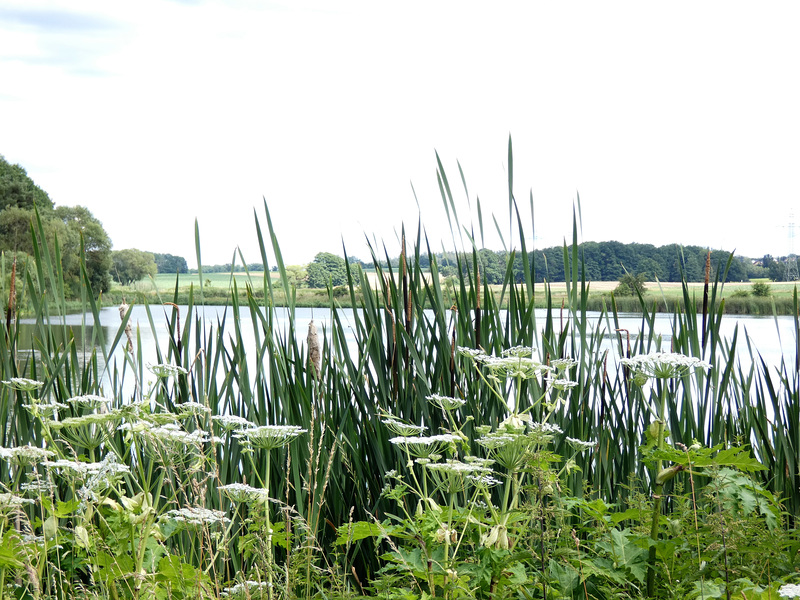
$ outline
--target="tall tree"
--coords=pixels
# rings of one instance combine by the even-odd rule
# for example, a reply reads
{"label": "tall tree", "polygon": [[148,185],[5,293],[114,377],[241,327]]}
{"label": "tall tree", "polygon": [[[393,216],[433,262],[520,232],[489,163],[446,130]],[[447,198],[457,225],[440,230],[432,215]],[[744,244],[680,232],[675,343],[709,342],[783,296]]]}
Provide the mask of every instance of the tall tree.
{"label": "tall tree", "polygon": [[110,271],[112,266],[111,251],[111,242],[100,221],[96,219],[86,207],[79,206],[69,207],[60,206],[55,209],[54,216],[66,225],[66,239],[59,238],[65,282],[72,287],[73,294],[78,295],[80,288],[80,252],[84,250],[86,268],[92,291],[96,294],[107,291],[111,284]]}
{"label": "tall tree", "polygon": [[325,288],[329,283],[333,286],[345,285],[346,281],[346,264],[344,259],[331,253],[321,252],[315,256],[314,261],[307,266],[307,282],[309,287],[314,288]]}
{"label": "tall tree", "polygon": [[178,273],[188,273],[188,267],[186,259],[180,256],[176,256],[171,254],[157,253],[152,253],[159,273],[169,273],[173,274]]}
{"label": "tall tree", "polygon": [[48,194],[33,182],[23,167],[17,164],[11,164],[0,154],[0,211],[9,207],[15,207],[23,209],[33,209],[35,205],[40,211],[45,212],[52,210],[53,203]]}
{"label": "tall tree", "polygon": [[156,275],[157,271],[157,267],[155,259],[152,253],[142,251],[135,249],[125,249],[111,252],[112,264],[113,264],[111,272],[113,279],[122,284],[129,284],[140,280],[146,277]]}

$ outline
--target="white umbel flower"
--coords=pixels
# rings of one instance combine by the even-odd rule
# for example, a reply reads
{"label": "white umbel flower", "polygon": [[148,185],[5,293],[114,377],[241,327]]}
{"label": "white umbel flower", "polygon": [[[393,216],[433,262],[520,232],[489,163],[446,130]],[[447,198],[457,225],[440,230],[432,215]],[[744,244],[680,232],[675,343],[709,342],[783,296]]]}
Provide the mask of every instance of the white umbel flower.
{"label": "white umbel flower", "polygon": [[800,597],[800,585],[796,584],[784,584],[778,591],[778,595],[783,598],[796,598]]}
{"label": "white umbel flower", "polygon": [[7,448],[0,448],[0,459],[5,459],[12,463],[20,465],[31,465],[40,463],[54,456],[55,452],[45,449],[29,445]]}
{"label": "white umbel flower", "polygon": [[698,358],[679,353],[667,352],[657,352],[644,355],[639,355],[629,358],[623,358],[620,362],[636,373],[649,377],[662,379],[677,378],[682,376],[692,370],[700,369],[707,370],[711,369],[711,364]]}
{"label": "white umbel flower", "polygon": [[16,377],[9,380],[3,380],[2,383],[15,390],[29,392],[39,389],[44,385],[44,382],[39,381],[26,378]]}
{"label": "white umbel flower", "polygon": [[279,448],[289,444],[293,440],[307,431],[298,426],[288,425],[265,425],[241,430],[234,435],[241,440],[243,444],[252,448],[257,448],[269,450]]}
{"label": "white umbel flower", "polygon": [[187,527],[208,527],[220,524],[226,524],[229,520],[222,511],[215,510],[202,507],[186,507],[169,511],[161,518],[171,520]]}

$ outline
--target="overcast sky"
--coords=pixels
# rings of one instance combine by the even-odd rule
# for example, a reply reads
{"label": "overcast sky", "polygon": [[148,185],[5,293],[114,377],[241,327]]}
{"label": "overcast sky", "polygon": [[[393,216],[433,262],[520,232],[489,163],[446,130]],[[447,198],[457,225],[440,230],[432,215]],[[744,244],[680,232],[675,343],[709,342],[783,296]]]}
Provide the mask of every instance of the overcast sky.
{"label": "overcast sky", "polygon": [[[539,248],[558,244],[571,235],[573,205],[580,194],[583,240],[696,244],[748,256],[788,254],[798,205],[800,156],[800,2],[673,1],[669,2],[440,2],[208,0],[204,1],[4,0],[0,6],[0,155],[22,166],[58,205],[86,205],[106,228],[116,249],[133,248],[181,255],[195,265],[194,220],[199,222],[203,264],[228,263],[239,246],[248,262],[260,261],[253,212],[263,219],[266,198],[287,264],[306,263],[319,251],[341,252],[343,239],[350,255],[369,258],[364,236],[385,242],[391,256],[400,253],[396,235],[402,223],[414,232],[420,218],[435,249],[453,247],[437,183],[435,150],[442,159],[464,222],[477,224],[476,198],[480,198],[488,248],[500,249],[491,215],[508,232],[507,144],[513,138],[515,192],[525,223],[530,223],[529,197],[533,196],[535,229],[528,226],[527,242]],[[458,171],[459,161],[467,181],[469,204]]]}

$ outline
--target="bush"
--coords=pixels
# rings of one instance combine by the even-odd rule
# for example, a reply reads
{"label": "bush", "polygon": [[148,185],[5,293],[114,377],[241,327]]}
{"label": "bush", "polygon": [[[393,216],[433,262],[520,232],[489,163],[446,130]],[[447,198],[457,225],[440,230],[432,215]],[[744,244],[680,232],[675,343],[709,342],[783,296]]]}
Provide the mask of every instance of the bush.
{"label": "bush", "polygon": [[642,273],[635,275],[626,272],[622,277],[619,278],[620,284],[614,289],[614,294],[618,296],[634,296],[639,294],[643,294],[646,292],[645,279],[645,275]]}
{"label": "bush", "polygon": [[754,282],[752,285],[752,292],[754,296],[759,297],[769,297],[771,294],[771,290],[770,286],[766,283],[762,282]]}

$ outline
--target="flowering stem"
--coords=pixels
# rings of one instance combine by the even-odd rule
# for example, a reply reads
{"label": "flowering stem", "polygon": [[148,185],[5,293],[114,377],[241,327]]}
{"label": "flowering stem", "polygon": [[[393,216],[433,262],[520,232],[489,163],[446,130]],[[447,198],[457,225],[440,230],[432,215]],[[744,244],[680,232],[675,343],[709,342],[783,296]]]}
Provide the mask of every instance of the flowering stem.
{"label": "flowering stem", "polygon": [[271,449],[266,449],[266,472],[265,476],[266,484],[265,488],[267,492],[265,504],[265,513],[267,533],[267,547],[268,583],[268,597],[270,600],[273,596],[273,568],[272,529],[269,511],[269,492],[271,464]]}
{"label": "flowering stem", "polygon": [[444,563],[445,577],[445,581],[447,581],[449,567],[450,567],[449,553],[451,537],[450,533],[452,525],[455,500],[455,493],[452,491],[449,495],[449,500],[447,526],[445,532]]}
{"label": "flowering stem", "polygon": [[502,512],[505,513],[508,511],[509,506],[509,502],[510,492],[513,483],[514,474],[508,474],[508,478],[505,484],[504,495],[502,507]]}
{"label": "flowering stem", "polygon": [[[663,461],[659,458],[656,462],[656,466],[653,481],[654,485],[653,494],[654,499],[650,535],[652,542],[649,549],[647,579],[647,597],[654,597],[655,575],[656,546],[661,509],[663,484],[657,482],[658,476],[662,469]],[[657,436],[657,450],[663,449],[665,440],[665,413],[667,386],[667,380],[661,382],[658,407],[658,418],[656,422]]]}

